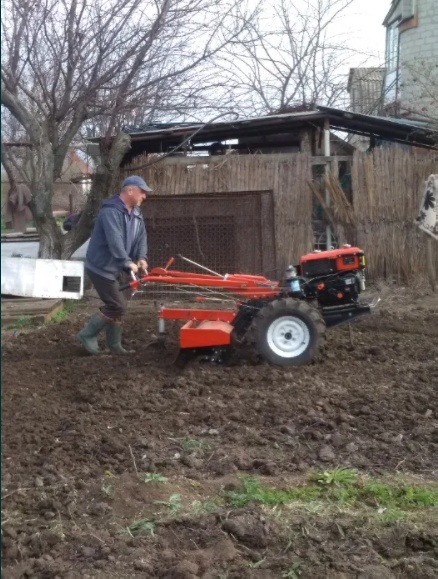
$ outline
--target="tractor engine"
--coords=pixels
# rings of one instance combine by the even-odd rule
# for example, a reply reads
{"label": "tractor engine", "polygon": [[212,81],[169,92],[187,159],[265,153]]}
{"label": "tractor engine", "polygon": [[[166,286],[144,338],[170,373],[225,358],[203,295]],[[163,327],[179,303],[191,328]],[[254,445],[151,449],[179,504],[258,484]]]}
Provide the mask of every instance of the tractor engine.
{"label": "tractor engine", "polygon": [[317,251],[302,256],[299,265],[291,266],[287,269],[285,282],[286,290],[291,296],[303,299],[316,299],[322,308],[337,306],[343,306],[357,303],[361,291],[365,290],[365,257],[363,251],[356,247],[344,246],[343,248],[327,251]]}

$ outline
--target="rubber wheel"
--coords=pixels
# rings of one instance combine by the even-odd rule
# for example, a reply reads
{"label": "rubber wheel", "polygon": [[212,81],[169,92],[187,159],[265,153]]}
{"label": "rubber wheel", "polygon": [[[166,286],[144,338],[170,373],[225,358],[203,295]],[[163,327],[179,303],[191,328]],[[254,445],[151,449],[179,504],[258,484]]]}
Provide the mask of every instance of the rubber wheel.
{"label": "rubber wheel", "polygon": [[311,361],[323,344],[325,335],[325,323],[319,311],[307,302],[291,298],[284,298],[272,301],[261,309],[253,321],[251,328],[253,341],[259,355],[272,364],[284,366],[301,365]]}

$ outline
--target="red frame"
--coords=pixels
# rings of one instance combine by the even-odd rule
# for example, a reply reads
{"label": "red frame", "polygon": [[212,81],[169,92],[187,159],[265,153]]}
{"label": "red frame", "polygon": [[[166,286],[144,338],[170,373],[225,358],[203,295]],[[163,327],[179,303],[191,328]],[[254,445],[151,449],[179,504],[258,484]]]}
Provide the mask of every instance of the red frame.
{"label": "red frame", "polygon": [[191,285],[203,287],[213,287],[249,298],[275,297],[279,292],[279,282],[269,280],[263,276],[259,276],[240,274],[228,274],[223,277],[205,274],[197,274],[162,268],[153,268],[150,273],[143,276],[138,280],[131,281],[129,285],[133,290],[138,290],[140,283],[152,283],[184,285]]}
{"label": "red frame", "polygon": [[[129,286],[133,289],[138,289],[140,284],[151,283],[184,285],[217,288],[223,291],[239,295],[247,299],[278,296],[279,290],[279,282],[269,280],[262,276],[239,274],[230,274],[223,277],[207,274],[190,273],[166,269],[172,263],[171,259],[166,268],[155,268],[138,280],[131,281]],[[223,346],[228,346],[231,342],[231,335],[234,329],[231,323],[235,318],[237,311],[228,309],[215,310],[209,309],[177,308],[169,308],[161,307],[158,313],[159,319],[187,320],[180,330],[179,339],[181,349]]]}

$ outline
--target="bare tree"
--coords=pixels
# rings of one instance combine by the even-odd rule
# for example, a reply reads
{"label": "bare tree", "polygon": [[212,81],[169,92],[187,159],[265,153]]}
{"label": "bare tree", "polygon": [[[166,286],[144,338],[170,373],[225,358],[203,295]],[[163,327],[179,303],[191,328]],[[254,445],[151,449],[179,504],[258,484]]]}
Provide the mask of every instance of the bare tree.
{"label": "bare tree", "polygon": [[230,83],[234,78],[234,87],[244,107],[250,110],[254,114],[264,114],[282,111],[298,106],[310,106],[316,103],[334,105],[346,88],[345,75],[341,70],[341,66],[346,64],[352,52],[347,48],[345,34],[334,34],[333,25],[345,9],[351,4],[354,0],[266,0],[263,11],[251,25],[250,33],[243,39],[237,38],[229,45],[227,68],[230,72]]}
{"label": "bare tree", "polygon": [[[212,76],[205,65],[229,43],[238,39],[246,30],[256,9],[247,7],[247,0],[38,0],[9,0],[3,2],[2,25],[2,85],[1,104],[19,124],[30,146],[27,162],[30,169],[32,196],[31,209],[40,237],[40,258],[68,258],[88,237],[95,215],[103,197],[113,190],[121,160],[130,145],[130,139],[122,130],[124,125],[147,119],[179,110],[187,111],[198,106]],[[60,176],[66,155],[73,142],[88,130],[100,136],[100,159],[82,216],[77,227],[67,235],[62,234],[52,215],[53,182]]]}

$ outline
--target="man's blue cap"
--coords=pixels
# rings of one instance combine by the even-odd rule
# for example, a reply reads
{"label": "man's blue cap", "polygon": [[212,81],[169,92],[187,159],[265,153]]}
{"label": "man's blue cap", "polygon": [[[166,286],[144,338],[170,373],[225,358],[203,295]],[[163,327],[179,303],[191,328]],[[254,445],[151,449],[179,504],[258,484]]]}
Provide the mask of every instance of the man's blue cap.
{"label": "man's blue cap", "polygon": [[130,176],[124,180],[122,184],[122,188],[129,186],[136,186],[146,192],[151,192],[152,190],[145,182],[140,176]]}

